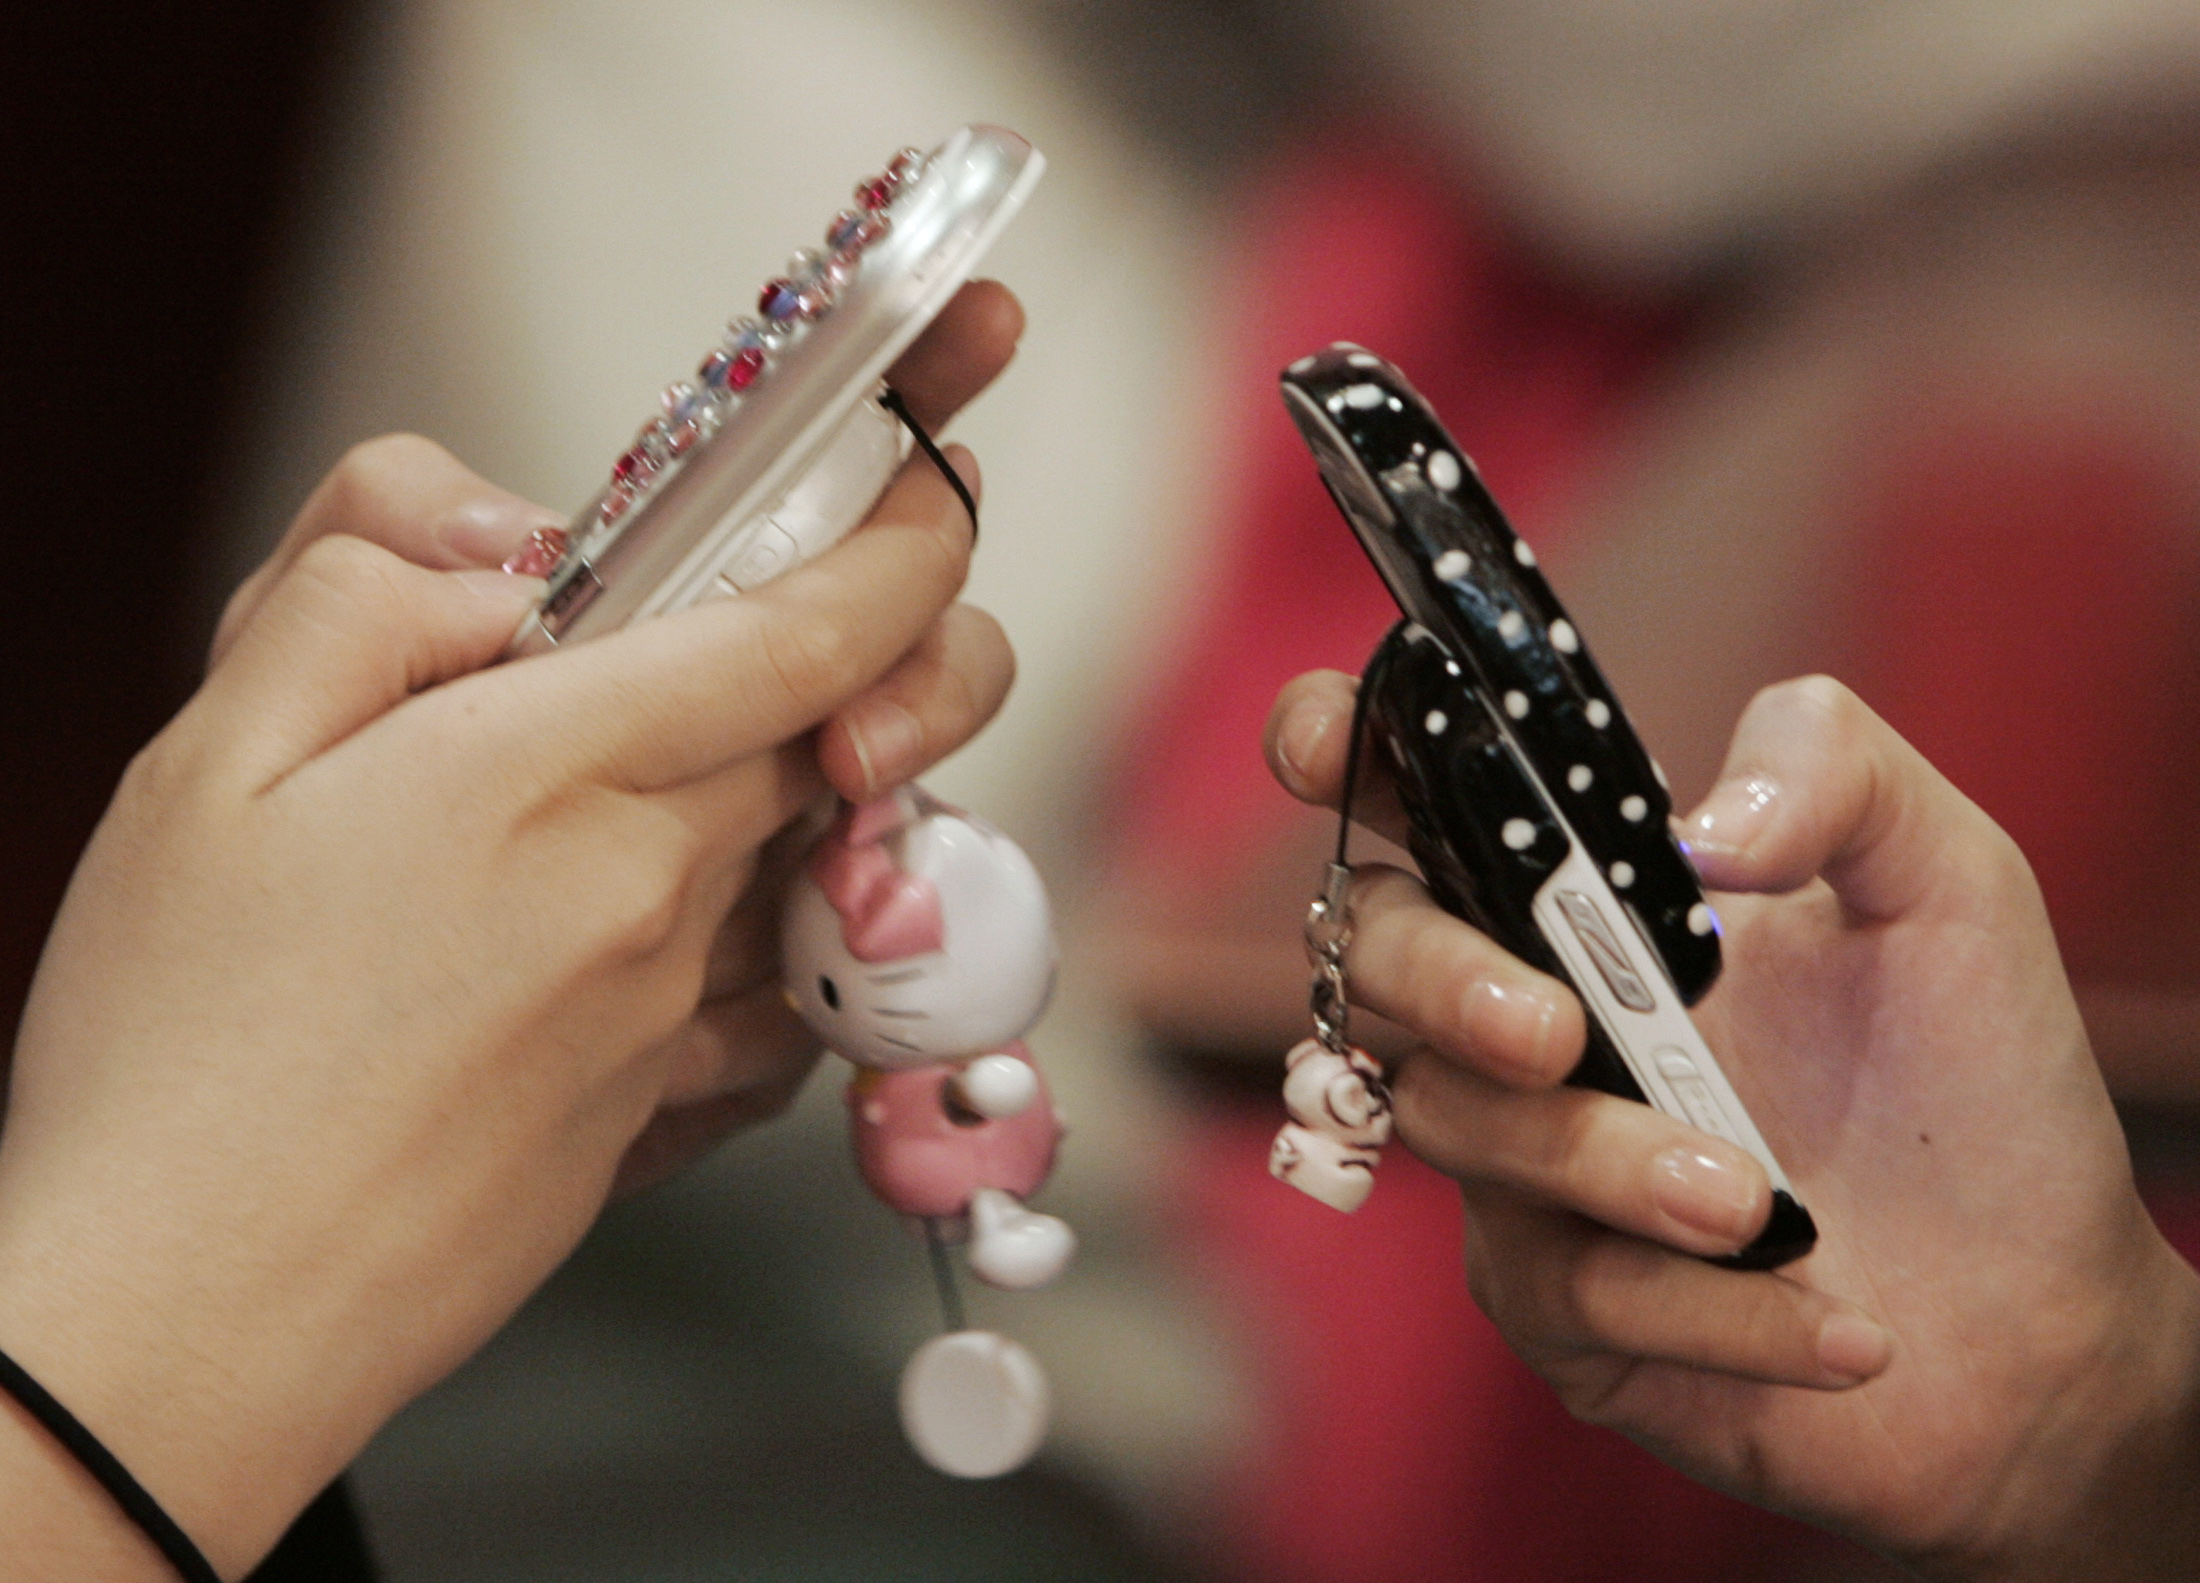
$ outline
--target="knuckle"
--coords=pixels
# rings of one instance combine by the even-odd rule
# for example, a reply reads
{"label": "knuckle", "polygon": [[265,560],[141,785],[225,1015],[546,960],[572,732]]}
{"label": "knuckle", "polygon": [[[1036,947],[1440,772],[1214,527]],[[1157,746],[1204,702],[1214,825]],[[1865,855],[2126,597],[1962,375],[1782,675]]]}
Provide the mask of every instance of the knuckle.
{"label": "knuckle", "polygon": [[1814,674],[1774,683],[1758,691],[1745,713],[1752,718],[1760,714],[1791,717],[1801,722],[1818,738],[1835,745],[1851,743],[1867,729],[1874,716],[1858,695],[1833,676]]}
{"label": "knuckle", "polygon": [[1452,1176],[1465,1174],[1461,1167],[1471,1117],[1458,1114],[1435,1061],[1421,1053],[1403,1061],[1390,1080],[1393,1122],[1399,1137],[1418,1155]]}
{"label": "knuckle", "polygon": [[1525,1325],[1519,1292],[1528,1261],[1514,1239],[1506,1235],[1499,1215],[1492,1214],[1489,1190],[1468,1184],[1461,1191],[1465,1228],[1463,1262],[1469,1291],[1477,1306],[1509,1337]]}
{"label": "knuckle", "polygon": [[1979,815],[1983,851],[1980,869],[1991,893],[2043,911],[2045,903],[2034,868],[2017,841],[1982,811]]}
{"label": "knuckle", "polygon": [[348,603],[369,602],[392,604],[402,602],[392,557],[361,538],[339,533],[318,538],[301,553],[290,574],[294,585],[308,592],[333,595]]}
{"label": "knuckle", "polygon": [[1521,1329],[1521,1318],[1513,1298],[1513,1286],[1501,1261],[1484,1249],[1471,1247],[1464,1260],[1465,1274],[1470,1296],[1479,1310],[1510,1339]]}
{"label": "knuckle", "polygon": [[[690,911],[699,843],[683,829],[679,832],[648,831],[616,843],[617,860],[600,866],[589,888],[587,909],[593,923],[595,955],[615,963],[649,962],[665,957],[680,937]],[[698,951],[692,992],[685,997],[687,1007],[700,997],[703,965]]]}
{"label": "knuckle", "polygon": [[970,520],[958,496],[927,462],[922,475],[926,481],[925,507],[918,511],[915,522],[923,530],[918,537],[925,563],[918,570],[918,585],[934,591],[936,602],[943,607],[967,578],[973,546]]}
{"label": "knuckle", "polygon": [[617,963],[647,961],[663,955],[677,932],[682,910],[679,887],[652,882],[644,871],[622,884],[606,887],[591,898],[590,905],[595,914],[597,953]]}
{"label": "knuckle", "polygon": [[1667,1257],[1648,1243],[1614,1234],[1593,1238],[1582,1249],[1568,1273],[1565,1293],[1568,1306],[1582,1337],[1623,1350],[1638,1295]]}
{"label": "knuckle", "polygon": [[660,1042],[675,1035],[693,1016],[701,1000],[705,979],[702,958],[699,952],[660,954],[664,958],[649,976],[647,990],[637,1011],[648,1043]]}
{"label": "knuckle", "polygon": [[773,621],[764,627],[759,638],[764,662],[775,684],[798,713],[807,716],[822,711],[826,704],[849,685],[856,667],[855,644],[845,624],[838,619],[795,619]]}
{"label": "knuckle", "polygon": [[243,580],[231,593],[224,603],[210,648],[216,656],[225,652],[243,625],[248,614],[261,597],[269,576],[268,568],[262,567]]}
{"label": "knuckle", "polygon": [[329,474],[325,484],[330,505],[336,507],[340,518],[350,511],[375,507],[391,496],[397,480],[425,466],[439,464],[449,454],[432,441],[413,433],[393,432],[356,443],[347,450]]}
{"label": "knuckle", "polygon": [[1345,909],[1352,926],[1346,961],[1348,975],[1392,998],[1434,986],[1443,987],[1456,964],[1451,953],[1457,942],[1457,932],[1470,928],[1438,910],[1417,878],[1379,862],[1356,867],[1346,893]]}
{"label": "knuckle", "polygon": [[415,617],[416,593],[405,586],[406,568],[391,555],[363,539],[339,534],[318,539],[301,555],[287,577],[288,598],[308,611],[316,622],[340,630],[396,631]]}
{"label": "knuckle", "polygon": [[1532,1180],[1574,1206],[1584,1206],[1605,1175],[1604,1163],[1609,1157],[1613,1144],[1602,1137],[1603,1107],[1594,1102],[1599,1096],[1571,1090],[1550,1096],[1551,1124],[1530,1129],[1529,1170]]}
{"label": "knuckle", "polygon": [[174,811],[194,803],[202,787],[202,754],[185,729],[185,720],[179,717],[132,755],[117,785],[116,806],[130,805],[158,812]]}
{"label": "knuckle", "polygon": [[1547,1267],[1537,1296],[1537,1331],[1549,1344],[1575,1346],[1596,1343],[1601,1333],[1595,1320],[1603,1300],[1600,1287],[1601,1261],[1594,1258],[1595,1242],[1570,1251]]}
{"label": "knuckle", "polygon": [[[1796,1351],[1799,1332],[1803,1330],[1796,1304],[1782,1288],[1773,1287],[1759,1293],[1743,1310],[1738,1327],[1740,1343],[1745,1354],[1763,1363],[1775,1363],[1785,1355]],[[1805,1351],[1816,1336],[1813,1326],[1805,1341]]]}
{"label": "knuckle", "polygon": [[1016,654],[999,622],[988,612],[970,605],[952,605],[943,619],[942,663],[956,689],[958,707],[972,720],[990,716],[1013,686],[1017,672]]}

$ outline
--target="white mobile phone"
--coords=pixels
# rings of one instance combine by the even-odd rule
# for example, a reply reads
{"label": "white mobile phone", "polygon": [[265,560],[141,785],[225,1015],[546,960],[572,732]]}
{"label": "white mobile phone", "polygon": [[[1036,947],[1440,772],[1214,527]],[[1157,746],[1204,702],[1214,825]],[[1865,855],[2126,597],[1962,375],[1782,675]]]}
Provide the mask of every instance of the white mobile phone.
{"label": "white mobile phone", "polygon": [[547,592],[512,640],[515,657],[582,640],[710,598],[744,592],[825,550],[860,522],[893,476],[909,438],[881,380],[888,367],[943,309],[1021,207],[1044,170],[1044,157],[1019,135],[996,127],[967,125],[928,154],[905,148],[880,174],[857,184],[855,205],[834,218],[821,249],[797,253],[784,275],[764,285],[754,316],[736,319],[691,376],[666,388],[662,408],[616,461],[610,481],[566,529],[541,532],[506,568],[547,578]]}

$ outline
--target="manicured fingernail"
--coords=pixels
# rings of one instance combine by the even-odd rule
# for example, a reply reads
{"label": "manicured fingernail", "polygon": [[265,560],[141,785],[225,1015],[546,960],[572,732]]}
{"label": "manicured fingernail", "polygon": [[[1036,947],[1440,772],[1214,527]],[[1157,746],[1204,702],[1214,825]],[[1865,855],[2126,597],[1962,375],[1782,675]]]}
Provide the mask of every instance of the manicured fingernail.
{"label": "manicured fingernail", "polygon": [[1748,775],[1725,781],[1716,786],[1684,827],[1684,839],[1691,850],[1709,855],[1722,855],[1744,850],[1770,818],[1781,792],[1777,784],[1760,775]]}
{"label": "manicured fingernail", "polygon": [[1473,1048],[1537,1079],[1564,1075],[1548,1072],[1551,1042],[1559,1007],[1548,994],[1529,986],[1484,978],[1472,982],[1462,991],[1461,1012],[1463,1027]]}
{"label": "manicured fingernail", "polygon": [[499,566],[529,545],[530,537],[544,530],[563,532],[560,524],[539,507],[517,499],[502,500],[486,499],[467,504],[449,514],[440,534],[443,544],[455,558],[485,566]]}
{"label": "manicured fingernail", "polygon": [[1822,1321],[1817,1340],[1818,1361],[1827,1374],[1849,1384],[1860,1383],[1881,1374],[1892,1360],[1893,1340],[1891,1333],[1879,1324],[1859,1314],[1838,1311]]}
{"label": "manicured fingernail", "polygon": [[1280,723],[1276,740],[1277,767],[1289,790],[1299,795],[1305,795],[1311,790],[1306,769],[1315,759],[1340,718],[1336,712],[1308,703],[1294,710]]}
{"label": "manicured fingernail", "polygon": [[452,574],[457,582],[480,596],[505,604],[525,604],[541,597],[547,586],[543,579],[500,571],[468,570]]}
{"label": "manicured fingernail", "polygon": [[924,741],[921,723],[909,710],[888,700],[874,699],[857,706],[840,716],[862,771],[867,798],[874,798],[919,771]]}
{"label": "manicured fingernail", "polygon": [[1765,1210],[1765,1184],[1761,1175],[1705,1146],[1690,1145],[1675,1146],[1658,1155],[1653,1163],[1652,1199],[1661,1211],[1680,1223],[1738,1248],[1755,1229]]}
{"label": "manicured fingernail", "polygon": [[520,575],[548,578],[564,559],[569,545],[569,537],[565,529],[553,526],[536,529],[500,566],[503,571]]}

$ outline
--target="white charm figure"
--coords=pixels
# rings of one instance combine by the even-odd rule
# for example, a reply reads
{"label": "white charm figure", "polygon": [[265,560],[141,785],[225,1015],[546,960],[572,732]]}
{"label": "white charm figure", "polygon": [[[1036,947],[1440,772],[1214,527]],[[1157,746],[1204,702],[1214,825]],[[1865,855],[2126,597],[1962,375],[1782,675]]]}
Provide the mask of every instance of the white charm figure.
{"label": "white charm figure", "polygon": [[1373,1187],[1373,1173],[1393,1129],[1389,1096],[1380,1065],[1356,1046],[1338,1054],[1316,1039],[1307,1039],[1289,1052],[1283,1094],[1290,1121],[1277,1133],[1270,1156],[1271,1174],[1338,1210],[1350,1214],[1364,1203]]}
{"label": "white charm figure", "polygon": [[[970,1270],[982,1281],[1010,1290],[1041,1286],[1065,1269],[1076,1237],[1064,1222],[1024,1207],[1050,1172],[1063,1128],[1044,1081],[1019,1038],[1043,1011],[1053,985],[1055,950],[1045,889],[1025,853],[993,828],[912,788],[845,811],[812,855],[790,895],[783,928],[784,980],[789,1000],[828,1046],[858,1067],[846,1091],[858,1168],[881,1201],[922,1223],[935,1248],[967,1241]],[[926,1343],[906,1367],[900,1388],[903,1423],[913,1445],[936,1468],[965,1477],[991,1477],[1022,1465],[1044,1438],[1048,1401],[1045,1376],[1025,1349],[997,1334],[959,1329]]]}

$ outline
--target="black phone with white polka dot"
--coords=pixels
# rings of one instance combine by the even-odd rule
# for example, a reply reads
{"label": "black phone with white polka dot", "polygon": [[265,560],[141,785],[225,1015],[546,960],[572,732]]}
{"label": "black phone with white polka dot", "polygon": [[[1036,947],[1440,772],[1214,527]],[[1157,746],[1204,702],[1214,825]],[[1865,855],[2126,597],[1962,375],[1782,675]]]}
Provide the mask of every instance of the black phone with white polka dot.
{"label": "black phone with white polka dot", "polygon": [[1780,1266],[1810,1251],[1817,1228],[1687,1012],[1715,982],[1721,963],[1717,921],[1669,828],[1671,797],[1582,639],[1467,457],[1399,371],[1369,351],[1342,343],[1291,365],[1282,375],[1283,400],[1313,452],[1326,486],[1404,613],[1362,676],[1370,739],[1389,762],[1410,822],[1412,851],[1436,900],[1524,960],[1572,985],[1590,1013],[1588,1049],[1570,1081],[1638,1101],[1750,1151],[1770,1175],[1775,1207],[1760,1237],[1723,1263],[1752,1270]]}

